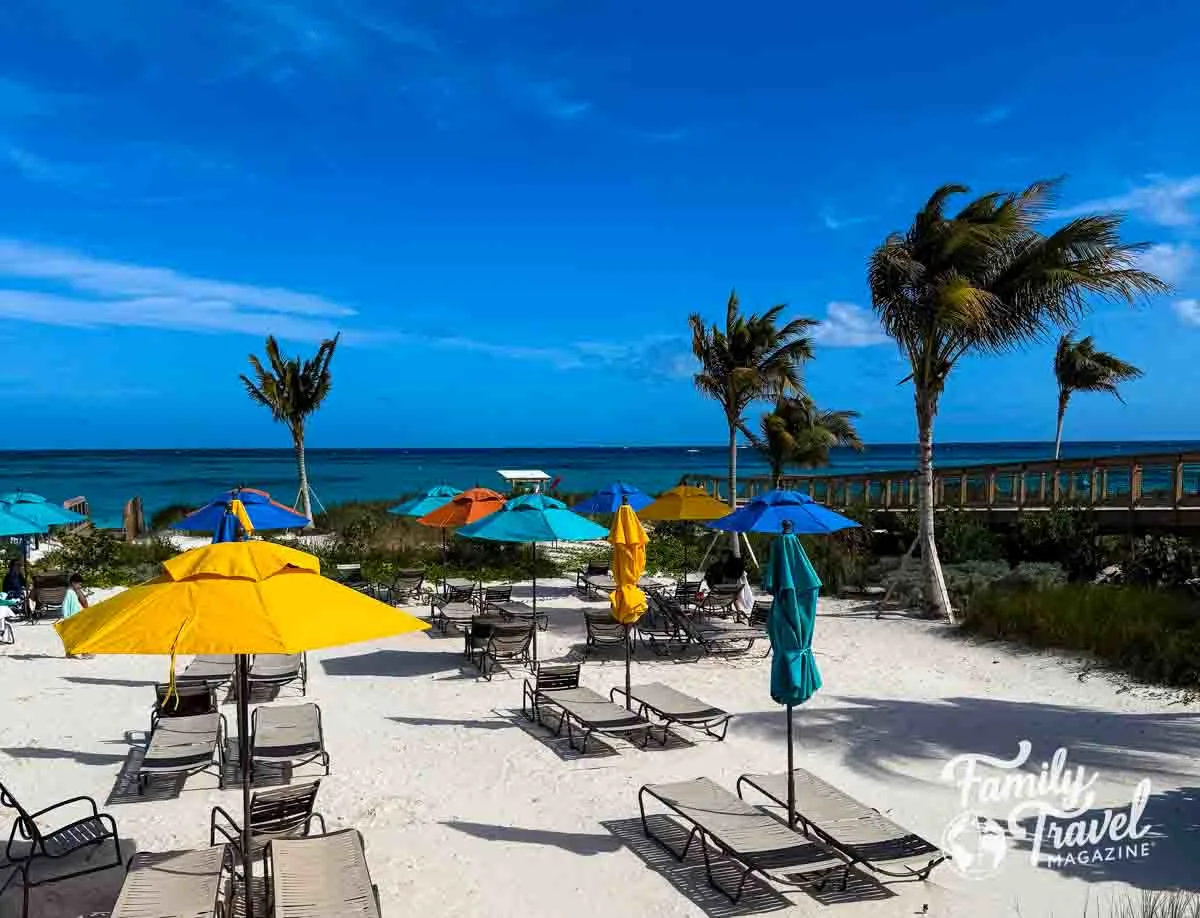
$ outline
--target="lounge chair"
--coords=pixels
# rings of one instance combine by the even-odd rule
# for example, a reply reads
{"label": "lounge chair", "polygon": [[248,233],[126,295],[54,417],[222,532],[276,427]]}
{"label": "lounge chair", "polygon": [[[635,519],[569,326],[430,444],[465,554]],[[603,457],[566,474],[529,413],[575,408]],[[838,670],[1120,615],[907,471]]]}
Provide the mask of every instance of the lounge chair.
{"label": "lounge chair", "polygon": [[450,602],[434,607],[433,621],[445,634],[452,627],[460,629],[466,628],[470,623],[472,619],[480,614],[477,606],[470,602]]}
{"label": "lounge chair", "polygon": [[177,681],[175,685],[159,684],[155,685],[156,699],[151,713],[150,724],[152,733],[160,717],[184,717],[217,713],[218,706],[214,688],[206,682],[188,683],[181,683]]}
{"label": "lounge chair", "polygon": [[361,562],[352,562],[350,563],[336,563],[334,570],[334,579],[343,585],[359,591],[369,590],[370,585],[363,575]]}
{"label": "lounge chair", "polygon": [[187,682],[191,683],[202,682],[212,686],[218,686],[224,683],[232,681],[235,673],[235,657],[231,655],[197,655],[176,677],[176,683]]}
{"label": "lounge chair", "polygon": [[585,610],[584,615],[586,631],[585,653],[596,649],[611,648],[623,649],[630,639],[626,626],[615,620],[609,612],[601,611]]}
{"label": "lounge chair", "polygon": [[354,828],[332,833],[301,838],[273,840],[266,848],[266,886],[275,918],[382,918],[378,892],[371,880],[361,834]]}
{"label": "lounge chair", "polygon": [[541,720],[538,706],[544,692],[578,688],[581,668],[579,664],[551,664],[539,666],[536,671],[533,683],[526,679],[523,685],[522,712],[525,717],[535,722]]}
{"label": "lounge chair", "polygon": [[594,587],[590,584],[591,578],[610,575],[610,566],[608,561],[601,562],[588,562],[583,569],[576,571],[576,589],[585,595],[589,595],[595,592]]}
{"label": "lounge chair", "polygon": [[140,852],[131,859],[125,879],[110,918],[222,918],[233,915],[229,848],[222,844],[207,849],[156,853]]}
{"label": "lounge chair", "polygon": [[757,640],[767,638],[767,632],[759,628],[753,628],[722,620],[702,619],[695,614],[683,610],[675,600],[661,600],[661,607],[675,624],[688,643],[695,643],[703,653],[722,654],[748,652]]}
{"label": "lounge chair", "polygon": [[[636,703],[638,713],[645,718],[650,713],[662,722],[663,742],[665,746],[670,727],[674,724],[681,724],[701,731],[718,740],[724,740],[732,714],[661,683],[631,686],[628,697],[631,702]],[[615,701],[618,694],[625,695],[625,688],[618,687],[610,690],[610,697]]]}
{"label": "lounge chair", "polygon": [[33,603],[30,613],[31,619],[36,620],[50,616],[61,617],[68,586],[68,574],[61,572],[47,572],[33,575],[31,592]]}
{"label": "lounge chair", "polygon": [[215,713],[160,717],[155,720],[151,735],[138,770],[138,790],[140,795],[151,778],[167,775],[186,778],[215,766],[219,785],[223,788],[225,738],[227,734],[227,726],[224,715]]}
{"label": "lounge chair", "polygon": [[326,775],[330,774],[330,758],[325,747],[320,707],[313,703],[296,705],[260,705],[253,710],[251,721],[250,771],[252,780],[256,764],[291,764],[296,767],[316,761],[323,767]]}
{"label": "lounge chair", "polygon": [[481,610],[486,611],[488,607],[494,604],[502,604],[509,603],[512,599],[513,586],[510,584],[495,586],[485,586],[479,597],[479,605]]}
{"label": "lounge chair", "polygon": [[535,626],[532,622],[527,623],[521,622],[512,624],[502,624],[493,626],[483,646],[478,648],[473,646],[469,649],[472,661],[479,669],[482,676],[489,682],[499,666],[506,664],[522,665],[530,663],[530,652]]}
{"label": "lounge chair", "polygon": [[[819,843],[806,838],[769,814],[748,804],[710,779],[702,777],[688,781],[642,786],[638,799],[644,834],[658,843],[680,861],[685,859],[693,839],[698,837],[709,883],[735,903],[739,902],[750,875],[757,873],[782,885],[797,886],[812,884],[821,887],[835,871],[843,871],[843,889],[848,879],[848,868],[844,860]],[[646,797],[654,798],[687,823],[688,835],[682,851],[677,851],[652,832],[646,813]],[[718,882],[712,869],[711,848],[742,865],[744,871],[735,891],[730,891]],[[803,884],[791,878],[798,875],[804,878]]]}
{"label": "lounge chair", "polygon": [[[536,703],[531,706],[530,718],[543,724],[542,714],[547,706],[557,709],[558,719],[555,735],[561,735],[565,726],[569,745],[581,753],[586,753],[588,739],[594,734],[622,738],[633,743],[632,737],[641,733],[641,747],[645,748],[649,740],[652,724],[644,718],[587,687],[577,686],[563,689],[525,689],[532,693]],[[576,731],[582,739],[577,747],[575,742]]]}
{"label": "lounge chair", "polygon": [[[96,802],[90,797],[78,795],[30,814],[4,784],[0,782],[0,806],[15,810],[16,814],[6,847],[4,866],[17,865],[17,871],[6,879],[5,886],[19,876],[24,887],[22,916],[29,915],[29,890],[64,879],[81,876],[121,865],[121,854],[117,826],[112,816],[99,811]],[[32,878],[34,865],[44,860],[57,860],[94,845],[99,849],[110,840],[112,844],[112,860],[96,864],[88,859],[89,866],[65,873],[56,872],[37,881]],[[63,808],[84,803],[91,813],[73,821],[44,831],[38,821]],[[14,848],[23,843],[28,845],[27,850],[19,853]]]}
{"label": "lounge chair", "polygon": [[255,686],[267,686],[282,687],[293,682],[300,681],[302,695],[306,693],[307,677],[306,659],[304,654],[256,654],[253,659],[248,675],[249,686],[252,693]]}
{"label": "lounge chair", "polygon": [[[895,878],[924,880],[936,866],[946,859],[947,855],[931,843],[804,769],[794,769],[795,818],[805,833],[843,854],[851,865],[860,864],[879,874]],[[744,796],[744,789],[749,786],[780,806],[787,808],[788,782],[786,773],[766,775],[742,775],[737,782],[738,796]]]}
{"label": "lounge chair", "polygon": [[674,649],[682,648],[689,641],[674,616],[666,609],[666,604],[672,601],[658,592],[647,592],[648,609],[637,622],[636,629],[640,638],[655,654],[663,655]]}
{"label": "lounge chair", "polygon": [[397,571],[394,579],[387,591],[387,601],[392,604],[417,602],[422,597],[425,586],[424,582],[425,574],[422,569],[402,569]]}
{"label": "lounge chair", "polygon": [[756,599],[752,607],[749,615],[748,624],[752,627],[766,628],[773,606],[774,600],[769,598],[767,599]]}
{"label": "lounge chair", "polygon": [[[251,859],[261,856],[267,844],[278,838],[304,837],[309,835],[314,821],[319,823],[322,835],[327,831],[323,816],[313,810],[320,783],[315,782],[254,792],[250,804]],[[213,807],[210,820],[210,844],[217,844],[219,836],[229,843],[241,861],[242,838],[240,825],[222,806]]]}
{"label": "lounge chair", "polygon": [[685,608],[696,606],[698,596],[703,583],[702,575],[686,575],[676,582],[673,598],[676,603]]}
{"label": "lounge chair", "polygon": [[727,617],[734,614],[734,608],[741,591],[741,584],[718,583],[711,586],[696,607],[697,613],[701,615]]}

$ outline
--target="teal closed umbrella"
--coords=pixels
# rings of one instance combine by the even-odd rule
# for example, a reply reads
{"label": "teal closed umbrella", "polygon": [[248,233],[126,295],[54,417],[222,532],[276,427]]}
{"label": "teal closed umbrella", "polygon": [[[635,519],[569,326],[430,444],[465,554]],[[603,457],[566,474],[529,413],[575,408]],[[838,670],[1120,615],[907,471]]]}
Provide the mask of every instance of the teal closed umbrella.
{"label": "teal closed umbrella", "polygon": [[774,598],[767,626],[772,648],[771,699],[787,708],[788,778],[788,808],[789,826],[795,823],[793,715],[794,706],[805,703],[821,688],[822,682],[812,649],[818,595],[821,582],[794,532],[790,521],[784,521],[782,534],[774,540],[764,576],[764,587]]}

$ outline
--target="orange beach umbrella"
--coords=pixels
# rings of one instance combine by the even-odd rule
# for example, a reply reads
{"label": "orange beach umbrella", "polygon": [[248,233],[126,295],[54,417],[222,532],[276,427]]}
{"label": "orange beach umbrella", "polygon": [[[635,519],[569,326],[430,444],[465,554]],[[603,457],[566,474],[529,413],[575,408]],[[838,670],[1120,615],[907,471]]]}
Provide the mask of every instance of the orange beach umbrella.
{"label": "orange beach umbrella", "polygon": [[459,528],[474,522],[499,510],[506,504],[506,498],[498,492],[486,488],[476,487],[461,492],[444,505],[417,519],[418,523],[434,528],[451,529]]}

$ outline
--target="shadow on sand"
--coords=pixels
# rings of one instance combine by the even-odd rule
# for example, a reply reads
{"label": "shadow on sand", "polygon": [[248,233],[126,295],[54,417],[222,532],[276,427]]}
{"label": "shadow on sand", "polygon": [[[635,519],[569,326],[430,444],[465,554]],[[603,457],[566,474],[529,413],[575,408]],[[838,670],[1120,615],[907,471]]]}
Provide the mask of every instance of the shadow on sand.
{"label": "shadow on sand", "polygon": [[351,656],[325,658],[320,661],[327,675],[354,677],[396,677],[459,674],[467,664],[461,650],[377,650],[367,653]]}

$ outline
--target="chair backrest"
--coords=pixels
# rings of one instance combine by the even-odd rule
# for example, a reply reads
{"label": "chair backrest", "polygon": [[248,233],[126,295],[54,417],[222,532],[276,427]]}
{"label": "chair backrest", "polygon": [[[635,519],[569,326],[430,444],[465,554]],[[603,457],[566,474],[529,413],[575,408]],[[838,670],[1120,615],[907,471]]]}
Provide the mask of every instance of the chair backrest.
{"label": "chair backrest", "polygon": [[544,665],[538,668],[536,676],[536,691],[543,691],[578,688],[581,668],[579,664],[565,664],[563,665]]}
{"label": "chair backrest", "polygon": [[218,709],[215,693],[212,687],[205,682],[191,683],[177,683],[173,686],[166,684],[155,685],[156,698],[154,712],[155,718],[197,715],[215,713]]}
{"label": "chair backrest", "polygon": [[0,805],[15,810],[17,814],[17,827],[22,836],[36,845],[41,842],[41,834],[35,821],[21,805],[12,793],[4,784],[0,781]]}
{"label": "chair backrest", "polygon": [[484,588],[484,603],[493,603],[510,602],[513,588],[511,584],[501,586],[489,586]]}
{"label": "chair backrest", "polygon": [[606,637],[624,640],[625,635],[625,626],[616,620],[607,612],[592,610],[585,610],[585,623],[588,634],[594,637]]}
{"label": "chair backrest", "polygon": [[320,784],[319,780],[311,783],[275,788],[257,792],[253,795],[250,806],[250,827],[253,834],[262,835],[288,835],[304,828],[312,814]]}
{"label": "chair backrest", "polygon": [[700,581],[685,578],[677,581],[675,592],[675,602],[690,603],[694,602],[701,585]]}
{"label": "chair backrest", "polygon": [[444,600],[447,603],[464,602],[469,602],[474,594],[474,585],[464,587],[460,587],[447,584],[445,588],[445,595]]}
{"label": "chair backrest", "polygon": [[753,626],[765,626],[770,616],[773,606],[773,599],[771,600],[757,600],[755,601],[750,614],[750,624]]}
{"label": "chair backrest", "polygon": [[393,588],[399,590],[417,590],[422,586],[424,579],[424,571],[419,569],[401,569],[396,572]]}
{"label": "chair backrest", "polygon": [[601,561],[599,562],[588,562],[586,566],[585,576],[589,577],[594,576],[603,576],[608,574],[610,569],[608,561]]}
{"label": "chair backrest", "polygon": [[335,565],[335,579],[343,583],[359,583],[362,579],[362,566],[361,562],[351,562],[349,563],[339,563]]}
{"label": "chair backrest", "polygon": [[56,571],[34,574],[32,580],[32,594],[34,602],[43,608],[61,606],[64,601],[68,587],[68,574]]}
{"label": "chair backrest", "polygon": [[498,625],[493,628],[488,645],[488,652],[493,658],[522,656],[531,644],[535,625],[528,625]]}

